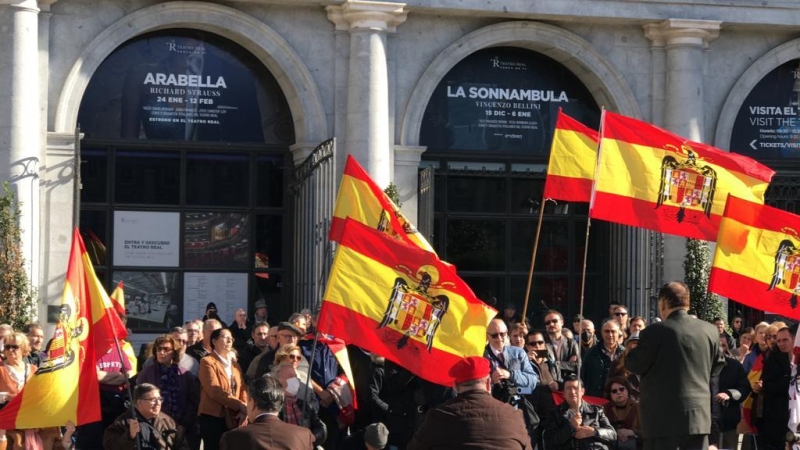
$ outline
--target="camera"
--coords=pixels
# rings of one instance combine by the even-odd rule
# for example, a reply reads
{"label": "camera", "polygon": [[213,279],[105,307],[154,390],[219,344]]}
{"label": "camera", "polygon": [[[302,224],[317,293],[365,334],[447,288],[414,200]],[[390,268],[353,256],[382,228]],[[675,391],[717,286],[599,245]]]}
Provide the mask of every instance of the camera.
{"label": "camera", "polygon": [[785,439],[787,443],[800,443],[800,433],[790,431],[786,433],[786,437]]}

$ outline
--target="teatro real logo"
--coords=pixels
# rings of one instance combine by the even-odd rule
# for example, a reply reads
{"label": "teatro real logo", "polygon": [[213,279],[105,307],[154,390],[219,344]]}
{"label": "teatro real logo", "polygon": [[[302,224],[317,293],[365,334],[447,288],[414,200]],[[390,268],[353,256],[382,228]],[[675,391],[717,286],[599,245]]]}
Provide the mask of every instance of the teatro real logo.
{"label": "teatro real logo", "polygon": [[492,63],[492,68],[497,68],[503,70],[527,70],[527,64],[522,62],[503,61],[497,56],[493,57],[488,60]]}
{"label": "teatro real logo", "polygon": [[205,55],[206,50],[202,42],[196,45],[192,45],[180,44],[174,41],[175,40],[171,40],[166,42],[167,50],[170,52],[189,55]]}

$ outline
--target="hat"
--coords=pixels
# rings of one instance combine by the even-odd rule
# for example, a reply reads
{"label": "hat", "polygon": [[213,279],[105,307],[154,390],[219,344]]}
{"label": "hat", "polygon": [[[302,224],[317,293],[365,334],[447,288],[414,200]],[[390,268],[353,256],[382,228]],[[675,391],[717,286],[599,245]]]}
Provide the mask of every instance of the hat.
{"label": "hat", "polygon": [[504,305],[504,309],[512,309],[516,310],[517,308],[517,306],[512,302],[506,302]]}
{"label": "hat", "polygon": [[278,331],[282,331],[287,330],[294,332],[298,337],[303,335],[303,332],[293,324],[289,322],[280,322],[278,325]]}
{"label": "hat", "polygon": [[211,308],[217,309],[217,307],[215,303],[213,302],[209,302],[206,307],[206,311],[207,310]]}
{"label": "hat", "polygon": [[256,300],[254,307],[255,310],[262,308],[265,308],[266,310],[267,306],[265,300],[261,299],[257,301]]}
{"label": "hat", "polygon": [[389,432],[386,426],[382,422],[377,422],[366,427],[364,434],[364,439],[365,443],[378,449],[383,449],[387,445]]}
{"label": "hat", "polygon": [[634,332],[624,341],[624,345],[628,345],[631,341],[638,341],[639,339],[639,332]]}
{"label": "hat", "polygon": [[584,317],[582,315],[578,314],[574,316],[572,320],[573,323],[579,321],[583,321],[584,319]]}
{"label": "hat", "polygon": [[486,358],[477,356],[471,356],[463,359],[454,364],[447,374],[454,379],[457,384],[486,377],[490,374],[490,368],[488,360]]}

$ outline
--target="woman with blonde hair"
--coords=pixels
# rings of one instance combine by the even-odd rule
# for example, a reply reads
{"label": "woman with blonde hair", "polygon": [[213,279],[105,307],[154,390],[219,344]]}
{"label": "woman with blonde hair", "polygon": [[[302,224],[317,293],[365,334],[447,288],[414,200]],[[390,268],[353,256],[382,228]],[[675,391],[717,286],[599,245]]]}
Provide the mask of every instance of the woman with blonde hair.
{"label": "woman with blonde hair", "polygon": [[766,340],[766,331],[769,326],[769,324],[765,322],[759,322],[754,328],[754,341],[749,353],[745,357],[743,364],[746,373],[750,373],[759,355],[763,354],[767,351],[768,347]]}
{"label": "woman with blonde hair", "polygon": [[276,352],[273,367],[286,362],[291,363],[296,370],[303,358],[300,347],[294,344],[287,344],[280,347]]}
{"label": "woman with blonde hair", "polygon": [[[29,355],[31,350],[28,339],[23,333],[13,332],[5,336],[3,354],[5,361],[0,362],[0,401],[0,405],[5,406],[16,397],[37,370],[36,366],[25,362],[25,357]],[[43,444],[41,438],[35,430],[6,430],[0,438],[0,450],[21,450],[27,447],[41,448]]]}

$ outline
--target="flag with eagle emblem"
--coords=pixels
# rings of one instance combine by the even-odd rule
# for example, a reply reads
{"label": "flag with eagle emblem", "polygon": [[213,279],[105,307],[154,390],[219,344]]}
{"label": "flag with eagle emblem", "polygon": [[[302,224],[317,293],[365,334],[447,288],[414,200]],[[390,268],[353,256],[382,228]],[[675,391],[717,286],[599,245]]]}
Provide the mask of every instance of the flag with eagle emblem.
{"label": "flag with eagle emblem", "polygon": [[443,385],[452,385],[453,380],[446,374],[452,366],[464,356],[482,356],[486,340],[486,327],[497,311],[479,300],[463,280],[434,254],[385,234],[352,219],[345,219],[341,236],[328,281],[318,322],[319,331],[330,334],[391,360],[426,380]]}
{"label": "flag with eagle emblem", "polygon": [[765,192],[774,174],[773,170],[747,157],[688,140],[650,124],[604,110],[601,123],[599,159],[589,217],[691,238],[715,241],[728,193],[752,202],[763,203]]}
{"label": "flag with eagle emblem", "polygon": [[709,281],[709,291],[728,297],[746,305],[790,318],[799,319],[798,296],[800,292],[800,217],[782,210],[730,196],[721,221],[715,254]]}

